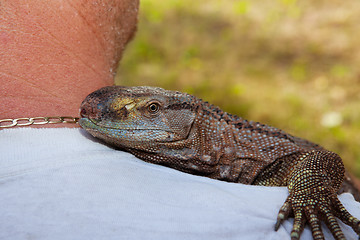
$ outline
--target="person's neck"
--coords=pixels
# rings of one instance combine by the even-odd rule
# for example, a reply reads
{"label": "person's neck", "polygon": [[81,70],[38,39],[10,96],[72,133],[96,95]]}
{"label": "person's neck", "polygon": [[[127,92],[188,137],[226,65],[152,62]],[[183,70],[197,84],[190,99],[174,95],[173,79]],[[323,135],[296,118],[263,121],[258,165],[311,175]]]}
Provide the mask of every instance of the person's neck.
{"label": "person's neck", "polygon": [[36,116],[78,116],[78,110],[82,101],[88,94],[97,89],[108,85],[112,85],[113,80],[110,76],[106,79],[94,76],[94,73],[84,71],[76,77],[81,79],[70,78],[60,81],[55,81],[56,76],[52,75],[48,75],[48,79],[33,79],[21,80],[10,77],[5,81],[6,85],[2,87],[2,93],[0,96],[0,118],[12,118]]}
{"label": "person's neck", "polygon": [[[1,50],[0,63],[0,119],[13,118],[48,116],[70,116],[77,117],[79,113],[79,107],[83,99],[90,93],[101,87],[113,84],[114,73],[123,48],[134,29],[136,24],[131,25],[122,32],[109,30],[115,27],[123,27],[107,23],[112,21],[109,17],[101,14],[95,16],[104,16],[104,18],[92,18],[93,14],[88,14],[90,21],[84,21],[79,14],[72,14],[76,10],[66,4],[62,7],[70,7],[69,11],[52,12],[48,9],[60,9],[51,5],[59,3],[50,1],[40,5],[35,1],[20,5],[7,1],[2,12],[7,19],[13,19],[5,22],[4,29],[13,29],[9,31],[5,31],[1,37],[0,46]],[[129,21],[137,22],[134,15]],[[25,12],[30,14],[22,14],[20,18],[16,14]],[[52,123],[51,127],[60,126]],[[85,11],[80,5],[79,10]],[[55,24],[59,21],[63,24]],[[51,21],[44,21],[51,18]]]}

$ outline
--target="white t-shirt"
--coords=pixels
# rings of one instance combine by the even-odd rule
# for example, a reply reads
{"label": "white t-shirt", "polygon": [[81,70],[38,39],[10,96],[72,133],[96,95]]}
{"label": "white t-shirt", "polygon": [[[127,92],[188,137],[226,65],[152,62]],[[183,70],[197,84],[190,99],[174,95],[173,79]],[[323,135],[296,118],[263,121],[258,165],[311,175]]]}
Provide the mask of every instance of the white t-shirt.
{"label": "white t-shirt", "polygon": [[[288,194],[287,187],[263,187],[224,182],[184,173],[165,167],[144,162],[127,153],[115,150],[99,142],[80,129],[45,129],[17,128],[0,131],[0,239],[48,239],[52,240],[83,239],[167,239],[175,240],[208,239],[289,239],[293,220],[286,221],[276,233],[274,230],[277,214]],[[360,218],[360,204],[354,201],[350,194],[342,194],[339,198],[348,210],[356,217]],[[348,239],[357,239],[355,232],[345,224],[339,223]],[[312,239],[310,230],[307,226],[300,239]],[[331,235],[328,229],[323,225],[325,239]]]}

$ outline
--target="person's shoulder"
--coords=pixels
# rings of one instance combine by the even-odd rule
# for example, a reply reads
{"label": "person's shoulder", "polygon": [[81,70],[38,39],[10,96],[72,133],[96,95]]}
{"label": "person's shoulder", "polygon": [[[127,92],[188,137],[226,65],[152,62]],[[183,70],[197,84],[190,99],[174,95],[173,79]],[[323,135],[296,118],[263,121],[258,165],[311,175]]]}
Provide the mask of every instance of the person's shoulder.
{"label": "person's shoulder", "polygon": [[[62,232],[61,238],[71,238],[84,239],[88,237],[114,239],[119,236],[131,239],[137,239],[146,236],[150,239],[251,239],[287,239],[293,225],[287,220],[276,233],[274,229],[276,212],[288,195],[286,187],[263,187],[224,182],[181,172],[165,167],[144,162],[127,153],[110,148],[87,134],[84,130],[64,128],[54,129],[40,129],[20,128],[0,131],[0,143],[3,148],[0,158],[0,205],[6,207],[0,208],[0,215],[9,217],[0,219],[0,238],[11,235],[18,240],[34,234],[40,238],[60,239],[58,233]],[[360,209],[360,204],[354,201],[349,194],[344,194],[339,197],[347,209],[357,217]],[[355,235],[351,229],[342,224],[346,237]],[[310,229],[306,228],[301,239],[312,239]],[[22,230],[15,233],[10,231],[15,226],[22,226]],[[329,237],[330,233],[326,228],[325,237]]]}

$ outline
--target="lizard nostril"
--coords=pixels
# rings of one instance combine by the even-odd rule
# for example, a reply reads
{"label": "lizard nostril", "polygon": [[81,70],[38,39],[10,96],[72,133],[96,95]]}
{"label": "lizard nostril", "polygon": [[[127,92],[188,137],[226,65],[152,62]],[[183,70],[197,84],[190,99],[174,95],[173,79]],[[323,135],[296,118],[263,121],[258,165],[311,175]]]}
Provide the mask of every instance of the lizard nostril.
{"label": "lizard nostril", "polygon": [[88,114],[85,108],[81,108],[80,112],[80,116],[82,117],[86,117]]}

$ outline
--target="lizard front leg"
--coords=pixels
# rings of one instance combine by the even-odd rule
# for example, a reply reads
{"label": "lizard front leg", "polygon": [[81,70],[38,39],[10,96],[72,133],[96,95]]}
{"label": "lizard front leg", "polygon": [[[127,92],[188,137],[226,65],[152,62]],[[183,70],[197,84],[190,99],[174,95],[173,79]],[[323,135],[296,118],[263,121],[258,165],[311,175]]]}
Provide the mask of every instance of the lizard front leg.
{"label": "lizard front leg", "polygon": [[279,212],[275,229],[276,231],[282,222],[287,218],[291,212],[294,216],[294,223],[291,235],[292,240],[300,239],[300,236],[304,228],[306,222],[310,225],[312,233],[314,239],[325,239],[322,232],[320,222],[324,221],[326,225],[332,233],[335,239],[345,239],[342,231],[335,217],[352,227],[359,236],[360,232],[360,221],[351,215],[343,206],[339,200],[336,193],[340,186],[343,180],[345,170],[341,159],[336,153],[325,151],[312,151],[305,154],[299,159],[298,163],[290,174],[287,183],[289,195]]}

